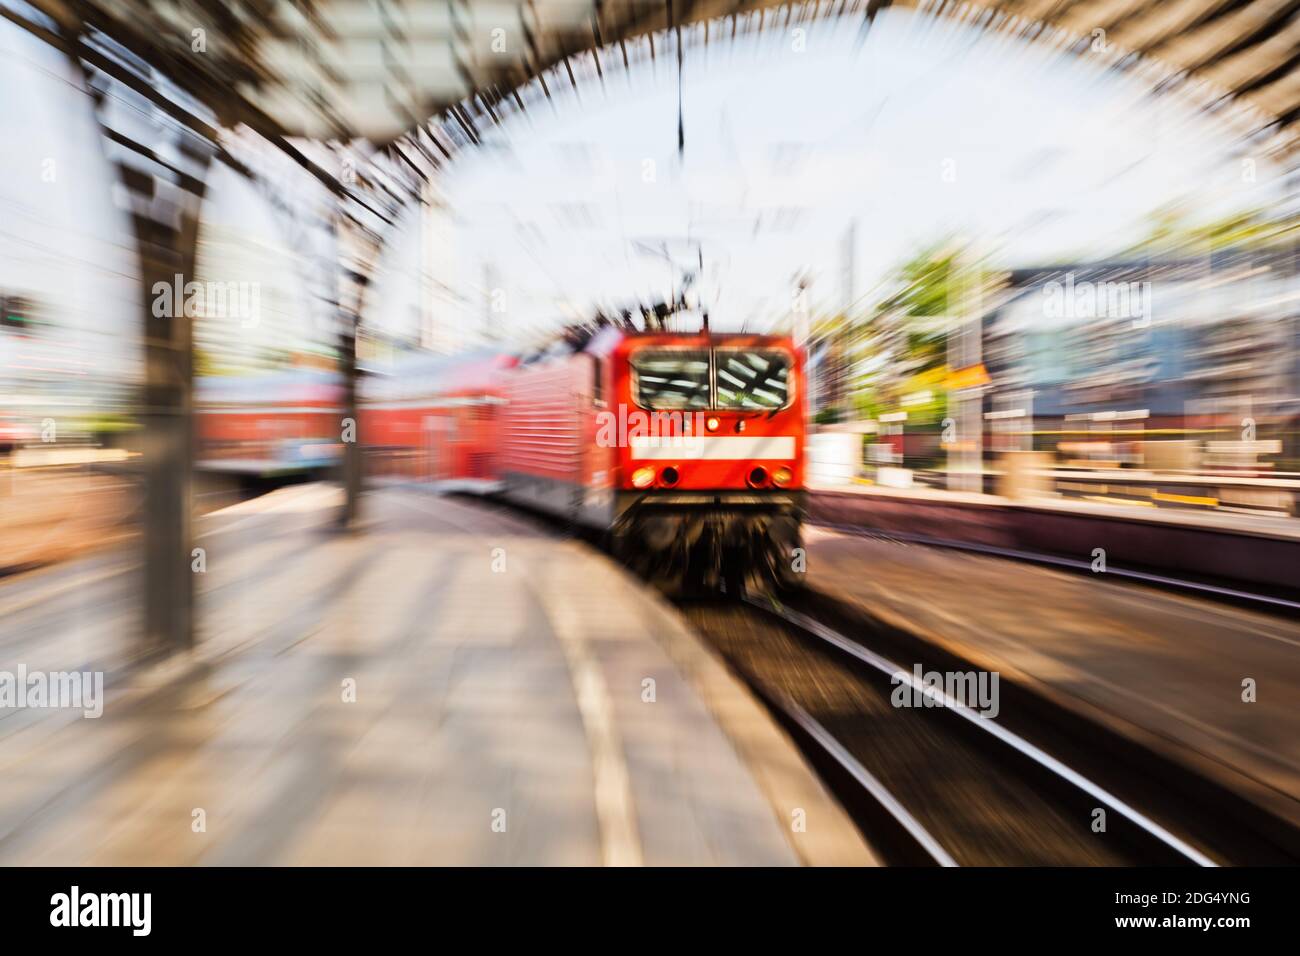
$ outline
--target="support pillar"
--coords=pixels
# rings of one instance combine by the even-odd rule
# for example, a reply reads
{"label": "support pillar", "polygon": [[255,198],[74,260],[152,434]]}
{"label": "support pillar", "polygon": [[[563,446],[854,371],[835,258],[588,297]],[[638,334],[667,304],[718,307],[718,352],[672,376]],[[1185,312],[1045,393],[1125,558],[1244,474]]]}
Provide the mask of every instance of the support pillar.
{"label": "support pillar", "polygon": [[340,337],[339,354],[340,376],[342,388],[341,421],[343,442],[340,460],[341,484],[345,500],[339,517],[339,526],[344,529],[351,529],[358,520],[363,476],[363,467],[358,397],[357,342],[358,316],[352,312],[345,310]]}

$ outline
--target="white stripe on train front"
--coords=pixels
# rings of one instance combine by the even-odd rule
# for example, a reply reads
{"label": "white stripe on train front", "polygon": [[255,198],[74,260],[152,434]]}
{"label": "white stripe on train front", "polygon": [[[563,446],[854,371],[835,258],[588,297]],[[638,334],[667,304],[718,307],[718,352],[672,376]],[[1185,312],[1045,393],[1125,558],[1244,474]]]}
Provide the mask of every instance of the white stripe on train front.
{"label": "white stripe on train front", "polygon": [[796,456],[796,439],[792,436],[634,436],[629,439],[629,446],[633,460],[793,460]]}

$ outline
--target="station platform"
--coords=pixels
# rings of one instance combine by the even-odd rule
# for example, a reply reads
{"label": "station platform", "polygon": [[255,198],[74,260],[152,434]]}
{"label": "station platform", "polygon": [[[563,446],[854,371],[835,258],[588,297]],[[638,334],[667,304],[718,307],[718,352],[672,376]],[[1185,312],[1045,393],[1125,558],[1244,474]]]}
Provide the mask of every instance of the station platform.
{"label": "station platform", "polygon": [[702,645],[670,606],[591,548],[490,505],[390,487],[366,496],[362,527],[346,535],[332,529],[336,490],[312,485],[284,489],[199,519],[201,636],[196,649],[150,666],[134,660],[140,574],[129,551],[115,550],[0,582],[0,669],[104,671],[104,715],[88,719],[78,710],[0,708],[0,864],[85,865],[799,865],[870,865],[877,858],[768,714]]}
{"label": "station platform", "polygon": [[[1202,528],[1260,536],[1270,536],[1300,541],[1300,519],[1266,513],[1250,514],[1239,511],[1215,510],[1174,506],[1157,507],[1151,501],[1125,500],[1116,497],[1104,498],[1100,495],[1089,498],[1049,495],[1012,499],[993,494],[918,486],[907,488],[896,488],[856,481],[851,483],[840,482],[810,483],[809,488],[815,495],[834,496],[856,496],[884,501],[899,501],[938,505],[949,503],[959,505],[1017,509],[1040,509],[1046,511],[1104,518],[1118,518],[1157,526]],[[1120,471],[1110,478],[1111,487],[1134,483],[1136,479],[1127,472]],[[1170,479],[1168,483],[1175,484],[1181,482]]]}
{"label": "station platform", "polygon": [[1067,564],[1089,566],[1102,554],[1112,576],[1165,577],[1276,598],[1300,610],[1300,519],[1234,512],[1148,507],[1052,496],[1011,499],[988,494],[920,488],[897,489],[855,484],[812,486],[809,498],[810,521],[832,527],[870,530],[906,540],[1000,550],[1004,553],[1051,557]]}
{"label": "station platform", "polygon": [[[1300,828],[1300,624],[1296,620],[1127,582],[1102,574],[1071,573],[1002,558],[888,538],[807,527],[809,587],[900,633],[910,635],[980,669],[994,671],[1096,727],[1105,728],[1235,793]],[[1243,700],[1243,680],[1255,681],[1255,702]]]}
{"label": "station platform", "polygon": [[120,518],[134,508],[135,496],[129,482],[118,476],[75,468],[16,468],[0,457],[0,577],[25,570],[84,556],[88,551],[127,542],[132,532]]}

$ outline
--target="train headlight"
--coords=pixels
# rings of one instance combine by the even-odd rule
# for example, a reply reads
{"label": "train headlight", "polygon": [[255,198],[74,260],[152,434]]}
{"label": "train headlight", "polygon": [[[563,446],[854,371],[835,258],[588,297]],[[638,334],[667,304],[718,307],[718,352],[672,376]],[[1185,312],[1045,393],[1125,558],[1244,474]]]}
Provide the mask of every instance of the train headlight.
{"label": "train headlight", "polygon": [[705,425],[708,432],[716,432],[720,426],[720,419],[715,416],[711,416],[706,419]]}
{"label": "train headlight", "polygon": [[773,481],[779,486],[784,486],[790,483],[793,479],[793,473],[791,469],[783,466],[776,469],[772,474]]}
{"label": "train headlight", "polygon": [[635,470],[632,475],[632,482],[633,486],[639,489],[650,487],[655,482],[655,469],[652,467],[642,467]]}

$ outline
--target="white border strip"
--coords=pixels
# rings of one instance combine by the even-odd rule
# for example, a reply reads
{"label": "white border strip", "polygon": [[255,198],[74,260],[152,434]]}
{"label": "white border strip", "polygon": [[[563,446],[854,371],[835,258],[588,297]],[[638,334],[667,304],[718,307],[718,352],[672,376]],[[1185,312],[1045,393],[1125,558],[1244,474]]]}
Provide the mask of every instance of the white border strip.
{"label": "white border strip", "polygon": [[686,436],[633,436],[629,439],[630,457],[635,460],[795,460],[797,448],[795,436],[712,436],[690,435]]}

